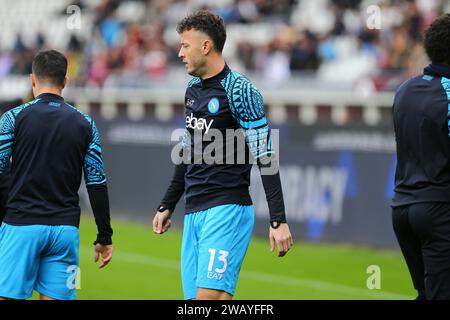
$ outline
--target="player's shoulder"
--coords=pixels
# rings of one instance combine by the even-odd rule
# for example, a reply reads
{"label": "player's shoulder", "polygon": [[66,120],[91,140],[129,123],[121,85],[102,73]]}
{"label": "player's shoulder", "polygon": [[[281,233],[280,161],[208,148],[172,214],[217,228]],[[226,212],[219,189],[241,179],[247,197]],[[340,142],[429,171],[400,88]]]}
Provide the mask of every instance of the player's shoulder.
{"label": "player's shoulder", "polygon": [[228,73],[221,82],[222,86],[226,89],[228,93],[232,93],[235,94],[239,92],[243,94],[249,93],[253,94],[257,93],[258,95],[260,92],[256,86],[247,76],[239,72],[230,69]]}
{"label": "player's shoulder", "polygon": [[66,102],[65,103],[68,111],[78,115],[80,120],[84,122],[85,124],[92,125],[94,121],[93,120],[89,115],[83,112],[74,106]]}
{"label": "player's shoulder", "polygon": [[397,87],[396,92],[397,93],[407,90],[419,83],[426,82],[430,82],[435,79],[434,78],[434,77],[426,75],[419,75],[407,79],[404,81]]}
{"label": "player's shoulder", "polygon": [[29,107],[34,105],[38,103],[40,100],[40,98],[38,98],[33,100],[15,107],[11,109],[6,112],[5,113],[6,116],[10,116],[17,117],[21,112]]}
{"label": "player's shoulder", "polygon": [[223,80],[225,81],[228,80],[234,82],[238,81],[238,82],[247,84],[251,84],[251,82],[249,78],[242,73],[238,72],[234,70],[230,69],[226,76]]}
{"label": "player's shoulder", "polygon": [[229,75],[230,75],[236,79],[247,83],[251,83],[251,80],[245,75],[244,74],[234,70],[230,69]]}

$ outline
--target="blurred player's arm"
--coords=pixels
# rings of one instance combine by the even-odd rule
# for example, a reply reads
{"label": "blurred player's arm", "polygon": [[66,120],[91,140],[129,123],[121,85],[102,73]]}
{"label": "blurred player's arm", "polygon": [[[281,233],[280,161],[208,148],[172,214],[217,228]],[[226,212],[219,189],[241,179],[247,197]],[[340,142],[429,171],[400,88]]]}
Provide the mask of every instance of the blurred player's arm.
{"label": "blurred player's arm", "polygon": [[269,237],[272,252],[276,244],[279,252],[279,256],[284,256],[294,243],[286,220],[284,203],[278,163],[273,149],[270,129],[265,115],[263,99],[258,89],[249,82],[246,82],[241,92],[246,92],[239,107],[232,105],[232,113],[244,132],[245,140],[252,156],[256,159],[258,167],[260,171],[263,185],[269,209],[270,219]]}
{"label": "blurred player's arm", "polygon": [[91,139],[84,160],[84,173],[86,186],[98,231],[97,240],[93,243],[95,244],[99,243],[103,245],[107,245],[112,244],[112,237],[113,231],[110,224],[110,213],[108,191],[101,148],[99,134],[94,121],[91,122]]}
{"label": "blurred player's arm", "polygon": [[7,168],[1,176],[0,179],[0,226],[6,213],[6,209],[8,194],[9,189],[10,185],[10,167],[8,166]]}
{"label": "blurred player's arm", "polygon": [[110,211],[107,185],[102,156],[99,133],[94,121],[91,119],[91,139],[84,160],[84,168],[85,182],[91,205],[98,231],[97,237],[94,243],[95,247],[95,262],[97,262],[100,255],[103,257],[100,268],[104,267],[112,258],[112,238],[113,232],[110,221]]}
{"label": "blurred player's arm", "polygon": [[175,165],[174,173],[170,184],[161,202],[161,205],[167,208],[171,213],[174,211],[177,204],[179,200],[185,191],[185,175],[187,168],[187,164],[182,163]]}
{"label": "blurred player's arm", "polygon": [[174,173],[170,184],[158,208],[153,220],[153,231],[157,234],[161,234],[165,232],[170,228],[171,224],[171,216],[174,211],[177,204],[179,200],[185,191],[185,174],[187,169],[187,165],[183,163],[175,165]]}
{"label": "blurred player's arm", "polygon": [[14,127],[15,121],[13,113],[10,111],[4,113],[0,119],[0,226],[6,211],[6,205],[10,181],[10,160],[13,148],[14,138]]}

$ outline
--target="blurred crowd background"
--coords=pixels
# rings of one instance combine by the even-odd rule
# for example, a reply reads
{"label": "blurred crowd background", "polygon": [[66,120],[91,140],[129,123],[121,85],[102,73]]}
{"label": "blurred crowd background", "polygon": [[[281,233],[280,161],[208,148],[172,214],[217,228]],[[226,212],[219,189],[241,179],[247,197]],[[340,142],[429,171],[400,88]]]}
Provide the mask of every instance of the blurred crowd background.
{"label": "blurred crowd background", "polygon": [[[421,71],[427,60],[421,44],[423,32],[433,19],[444,12],[450,12],[450,1],[442,0],[214,0],[88,0],[69,1],[55,0],[37,1],[17,0],[13,1],[0,0],[2,7],[0,15],[0,77],[13,79],[30,73],[32,58],[39,49],[51,47],[63,51],[69,57],[71,86],[117,87],[145,87],[153,85],[171,86],[181,81],[184,69],[177,57],[179,46],[175,29],[177,22],[194,9],[210,9],[224,17],[228,30],[228,37],[224,52],[228,62],[232,68],[251,75],[270,87],[294,85],[300,81],[303,86],[331,85],[352,88],[363,86],[373,91],[391,90],[406,78]],[[380,8],[381,29],[368,29],[367,22],[374,12],[367,9],[374,4]],[[78,13],[69,5],[76,5],[81,9],[78,28],[69,25],[68,18],[75,18]]]}

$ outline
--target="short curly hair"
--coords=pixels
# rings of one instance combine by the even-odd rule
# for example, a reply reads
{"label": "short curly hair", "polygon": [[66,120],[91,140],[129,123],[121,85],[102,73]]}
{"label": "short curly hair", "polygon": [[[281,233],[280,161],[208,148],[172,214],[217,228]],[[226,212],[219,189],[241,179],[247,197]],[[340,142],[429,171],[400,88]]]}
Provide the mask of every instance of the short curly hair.
{"label": "short curly hair", "polygon": [[189,15],[179,22],[176,29],[179,34],[189,30],[194,29],[202,32],[208,35],[212,39],[215,48],[217,52],[222,53],[223,48],[226,40],[226,30],[225,25],[223,20],[221,16],[216,15],[209,11],[205,10],[201,10],[193,13]]}
{"label": "short curly hair", "polygon": [[445,14],[435,20],[430,26],[425,33],[424,46],[427,54],[432,62],[438,64],[450,64],[450,14]]}

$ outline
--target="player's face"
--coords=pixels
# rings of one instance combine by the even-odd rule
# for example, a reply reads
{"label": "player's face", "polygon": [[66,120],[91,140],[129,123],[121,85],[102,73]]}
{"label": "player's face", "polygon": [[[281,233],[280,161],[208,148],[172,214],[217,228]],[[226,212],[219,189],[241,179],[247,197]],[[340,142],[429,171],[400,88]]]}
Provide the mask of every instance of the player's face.
{"label": "player's face", "polygon": [[178,55],[179,57],[185,65],[187,71],[190,75],[194,76],[201,77],[203,73],[202,70],[204,69],[206,56],[205,53],[205,41],[208,41],[203,34],[197,30],[192,29],[184,32],[180,36],[181,47]]}

